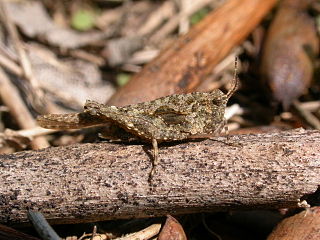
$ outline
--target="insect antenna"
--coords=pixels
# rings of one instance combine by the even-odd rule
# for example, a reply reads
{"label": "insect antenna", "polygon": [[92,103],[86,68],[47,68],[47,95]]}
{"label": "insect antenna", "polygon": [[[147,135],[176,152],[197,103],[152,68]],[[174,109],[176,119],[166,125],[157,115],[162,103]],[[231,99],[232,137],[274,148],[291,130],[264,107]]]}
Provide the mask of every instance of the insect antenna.
{"label": "insect antenna", "polygon": [[233,85],[231,89],[227,92],[226,97],[227,100],[236,92],[239,85],[239,80],[237,72],[238,68],[238,57],[235,57],[234,74],[232,82]]}

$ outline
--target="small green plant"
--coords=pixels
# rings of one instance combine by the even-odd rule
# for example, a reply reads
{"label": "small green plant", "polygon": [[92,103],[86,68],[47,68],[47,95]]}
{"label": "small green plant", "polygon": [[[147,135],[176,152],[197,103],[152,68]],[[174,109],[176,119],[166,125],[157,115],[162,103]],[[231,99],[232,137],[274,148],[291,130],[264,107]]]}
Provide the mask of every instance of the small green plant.
{"label": "small green plant", "polygon": [[84,9],[80,9],[75,12],[74,13],[71,20],[71,26],[75,29],[81,31],[85,31],[89,30],[93,28],[95,19],[95,15],[93,11]]}

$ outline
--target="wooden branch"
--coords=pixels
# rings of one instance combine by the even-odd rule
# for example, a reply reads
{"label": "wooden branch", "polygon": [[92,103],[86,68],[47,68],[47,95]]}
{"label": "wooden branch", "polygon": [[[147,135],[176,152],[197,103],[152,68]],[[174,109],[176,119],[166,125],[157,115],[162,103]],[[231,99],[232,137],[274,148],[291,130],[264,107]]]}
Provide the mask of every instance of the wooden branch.
{"label": "wooden branch", "polygon": [[229,0],[219,8],[211,13],[204,19],[196,25],[186,34],[182,36],[168,48],[161,52],[159,56],[144,67],[142,71],[134,76],[127,84],[113,95],[107,104],[114,105],[126,105],[155,99],[164,96],[176,93],[192,92],[200,83],[203,78],[210,73],[215,66],[228,55],[231,50],[245,39],[276,3],[276,0],[267,0],[263,1],[259,0]]}
{"label": "wooden branch", "polygon": [[0,222],[15,223],[27,221],[27,208],[42,212],[50,223],[69,223],[124,218],[155,216],[169,214],[179,214],[206,211],[224,211],[232,209],[294,207],[302,196],[315,193],[320,181],[320,131],[297,130],[279,133],[252,135],[241,135],[217,138],[219,141],[208,140],[161,146],[159,153],[160,162],[157,166],[151,187],[147,180],[151,169],[151,147],[142,145],[130,145],[103,143],[85,144],[51,148],[35,151],[29,151],[6,155],[0,155]]}

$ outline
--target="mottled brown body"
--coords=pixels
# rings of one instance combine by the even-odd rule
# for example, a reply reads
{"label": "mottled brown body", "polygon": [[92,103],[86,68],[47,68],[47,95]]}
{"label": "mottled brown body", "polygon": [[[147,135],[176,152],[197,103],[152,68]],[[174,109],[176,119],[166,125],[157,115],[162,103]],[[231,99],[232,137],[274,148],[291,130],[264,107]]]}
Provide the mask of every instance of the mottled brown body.
{"label": "mottled brown body", "polygon": [[150,142],[155,139],[159,142],[181,140],[189,138],[191,136],[201,134],[212,134],[220,131],[224,125],[224,114],[226,105],[228,100],[228,96],[219,90],[215,90],[209,93],[203,93],[197,92],[186,94],[177,94],[157,99],[153,101],[130,105],[123,107],[110,106],[98,103],[88,99],[84,107],[84,111],[80,113],[60,114],[51,114],[40,116],[37,120],[40,126],[45,128],[60,129],[75,129],[106,124],[111,122],[119,126],[137,137]]}
{"label": "mottled brown body", "polygon": [[180,140],[185,139],[192,135],[207,133],[212,133],[223,123],[224,117],[224,111],[227,99],[220,90],[216,90],[211,93],[201,93],[197,92],[183,95],[173,95],[157,99],[153,101],[131,105],[123,107],[108,106],[91,101],[86,102],[84,112],[91,116],[96,116],[104,122],[108,122],[112,121],[134,135],[150,142],[152,139],[156,139],[158,142]]}
{"label": "mottled brown body", "polygon": [[152,143],[154,151],[154,166],[157,162],[158,150],[158,142],[173,141],[187,139],[192,136],[199,135],[219,133],[223,128],[225,124],[224,114],[228,100],[237,89],[238,81],[235,73],[232,89],[226,94],[217,89],[209,93],[196,92],[185,94],[176,94],[160,98],[152,101],[129,105],[122,107],[110,106],[89,100],[85,104],[84,111],[80,113],[62,114],[51,114],[40,116],[37,120],[40,126],[45,128],[60,129],[75,129],[112,123],[122,128],[136,137],[148,142]]}

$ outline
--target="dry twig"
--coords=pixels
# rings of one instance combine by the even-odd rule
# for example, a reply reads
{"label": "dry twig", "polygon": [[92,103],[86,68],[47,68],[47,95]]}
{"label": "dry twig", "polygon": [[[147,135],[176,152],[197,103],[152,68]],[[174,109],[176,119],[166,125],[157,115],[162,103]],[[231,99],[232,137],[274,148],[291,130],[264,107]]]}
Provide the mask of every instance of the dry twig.
{"label": "dry twig", "polygon": [[30,151],[0,156],[0,195],[2,204],[0,206],[0,222],[26,222],[26,209],[40,209],[48,221],[59,223],[88,221],[165,215],[169,213],[179,214],[206,211],[225,211],[230,209],[295,207],[301,198],[316,191],[320,181],[320,132],[299,130],[269,134],[243,135],[221,137],[213,141],[192,142],[170,146],[160,146],[159,157],[160,161],[154,173],[152,187],[148,182],[148,174],[151,168],[150,148],[137,145],[124,145],[104,143],[94,144],[81,144],[64,147],[49,148],[39,151]]}
{"label": "dry twig", "polygon": [[118,238],[115,239],[117,240],[127,240],[144,239],[150,239],[158,234],[160,230],[161,226],[161,224],[154,224],[138,232],[130,234],[126,236]]}
{"label": "dry twig", "polygon": [[293,105],[295,108],[304,119],[307,123],[315,129],[320,130],[320,120],[309,111],[301,106],[301,104],[298,100],[294,100],[296,101],[293,101]]}
{"label": "dry twig", "polygon": [[[17,122],[22,129],[28,129],[36,127],[37,125],[33,117],[29,111],[27,107],[23,101],[17,89],[11,82],[6,75],[0,67],[0,95],[5,105],[10,109],[10,113]],[[45,138],[41,137],[38,137],[33,140],[32,145],[34,149],[44,148],[49,146]]]}

